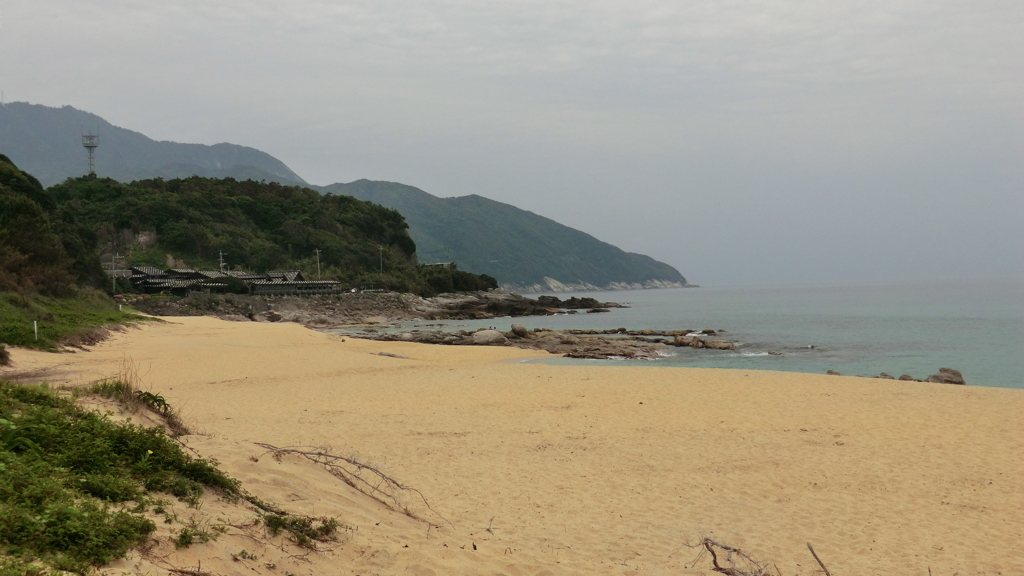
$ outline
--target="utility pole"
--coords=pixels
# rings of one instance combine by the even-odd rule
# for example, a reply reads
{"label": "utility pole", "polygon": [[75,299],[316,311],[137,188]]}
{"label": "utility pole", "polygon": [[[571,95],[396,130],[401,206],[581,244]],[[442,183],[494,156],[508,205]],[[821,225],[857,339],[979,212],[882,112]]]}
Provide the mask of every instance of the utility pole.
{"label": "utility pole", "polygon": [[316,252],[317,260],[318,280],[322,279],[321,278],[320,256],[321,251],[318,247],[315,251]]}
{"label": "utility pole", "polygon": [[117,261],[122,258],[119,254],[115,252],[111,258],[111,268],[110,268],[112,283],[112,293],[116,293],[116,271]]}
{"label": "utility pole", "polygon": [[224,274],[225,267],[225,263],[224,258],[227,254],[222,251],[219,251],[219,262],[220,272]]}

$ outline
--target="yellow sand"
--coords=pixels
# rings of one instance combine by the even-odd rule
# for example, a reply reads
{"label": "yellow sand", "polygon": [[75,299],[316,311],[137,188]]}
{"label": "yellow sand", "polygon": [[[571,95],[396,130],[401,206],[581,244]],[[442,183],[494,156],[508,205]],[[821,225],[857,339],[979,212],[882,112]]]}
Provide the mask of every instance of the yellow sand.
{"label": "yellow sand", "polygon": [[[1024,391],[773,372],[645,367],[566,367],[522,362],[543,354],[507,348],[449,347],[343,339],[290,324],[231,323],[209,318],[174,318],[120,334],[87,353],[55,355],[15,349],[16,370],[47,369],[50,381],[83,383],[115,374],[125,357],[137,364],[146,387],[167,397],[206,438],[193,443],[253,486],[274,477],[268,456],[256,463],[229,455],[241,440],[284,445],[328,445],[341,454],[356,454],[422,492],[443,520],[421,506],[413,511],[445,527],[435,530],[400,515],[399,521],[370,505],[332,500],[338,480],[313,468],[276,486],[311,513],[334,513],[359,530],[306,573],[371,574],[707,574],[708,558],[691,565],[698,552],[681,546],[707,535],[776,565],[783,575],[822,573],[805,546],[809,541],[835,576],[879,574],[1024,574]],[[379,356],[377,352],[405,355],[408,359]],[[257,573],[278,573],[257,565]]]}

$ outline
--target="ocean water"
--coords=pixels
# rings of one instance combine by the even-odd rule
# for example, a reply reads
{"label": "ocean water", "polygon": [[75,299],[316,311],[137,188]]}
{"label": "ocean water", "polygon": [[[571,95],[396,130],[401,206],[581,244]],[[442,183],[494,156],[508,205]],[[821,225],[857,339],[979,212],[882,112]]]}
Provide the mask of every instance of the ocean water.
{"label": "ocean water", "polygon": [[[968,385],[1016,388],[1024,389],[1024,279],[1013,280],[887,285],[700,288],[579,293],[575,295],[626,304],[631,308],[602,313],[447,322],[442,329],[453,330],[493,326],[506,331],[514,321],[529,328],[578,329],[618,328],[667,330],[712,328],[727,331],[720,336],[739,343],[737,351],[717,351],[669,347],[670,355],[657,360],[636,361],[551,359],[545,361],[569,364],[635,363],[644,365],[750,369],[819,373],[834,370],[846,375],[908,374],[921,380],[944,366],[961,370]],[[564,299],[571,294],[557,294]]]}

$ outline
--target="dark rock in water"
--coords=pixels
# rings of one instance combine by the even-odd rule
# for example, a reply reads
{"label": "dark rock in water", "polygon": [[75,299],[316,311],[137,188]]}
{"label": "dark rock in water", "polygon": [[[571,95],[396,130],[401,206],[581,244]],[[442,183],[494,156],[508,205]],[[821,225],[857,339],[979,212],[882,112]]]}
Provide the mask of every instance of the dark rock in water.
{"label": "dark rock in water", "polygon": [[965,385],[965,382],[960,372],[957,370],[949,368],[940,368],[938,374],[931,375],[923,381],[927,382],[961,385]]}
{"label": "dark rock in water", "polygon": [[888,374],[884,372],[883,372],[879,374],[878,378],[883,379],[895,379],[893,376]]}
{"label": "dark rock in water", "polygon": [[782,352],[774,351],[768,351],[768,354],[771,355],[776,356],[780,356],[784,354]]}
{"label": "dark rock in water", "polygon": [[898,379],[898,380],[903,381],[917,381],[911,376],[906,374],[902,374]]}
{"label": "dark rock in water", "polygon": [[520,338],[527,338],[529,334],[527,330],[524,325],[518,324],[512,324],[511,328],[511,332],[516,336]]}
{"label": "dark rock in water", "polygon": [[841,373],[838,372],[833,370],[829,370],[825,373],[828,375],[839,376],[841,376]]}
{"label": "dark rock in water", "polygon": [[610,312],[610,310],[606,308],[592,308],[587,310],[587,313],[603,313]]}
{"label": "dark rock in water", "polygon": [[536,298],[538,306],[552,308],[561,308],[562,302],[558,297],[543,295]]}
{"label": "dark rock in water", "polygon": [[572,309],[590,309],[605,306],[594,298],[587,297],[585,298],[572,297],[561,304],[561,308]]}
{"label": "dark rock in water", "polygon": [[715,335],[716,331],[713,329],[705,329],[701,331],[702,334],[709,335]]}

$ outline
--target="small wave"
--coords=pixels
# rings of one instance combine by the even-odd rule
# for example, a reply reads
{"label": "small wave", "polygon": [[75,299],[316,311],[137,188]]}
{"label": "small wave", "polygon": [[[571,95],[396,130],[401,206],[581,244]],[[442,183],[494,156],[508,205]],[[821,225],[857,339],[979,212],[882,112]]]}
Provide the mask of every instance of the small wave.
{"label": "small wave", "polygon": [[741,352],[737,355],[747,357],[754,357],[767,356],[770,354],[767,352]]}
{"label": "small wave", "polygon": [[671,351],[657,351],[656,354],[660,357],[673,357],[678,356],[678,353]]}

